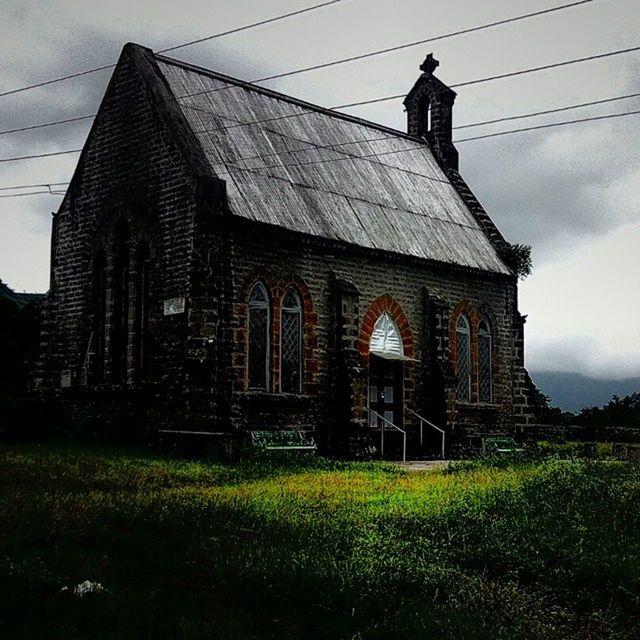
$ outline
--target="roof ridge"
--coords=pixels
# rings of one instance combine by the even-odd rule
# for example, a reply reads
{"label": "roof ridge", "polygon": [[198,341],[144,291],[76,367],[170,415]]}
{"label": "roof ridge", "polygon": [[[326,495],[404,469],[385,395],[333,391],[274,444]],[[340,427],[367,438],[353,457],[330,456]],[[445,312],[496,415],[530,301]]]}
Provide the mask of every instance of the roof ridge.
{"label": "roof ridge", "polygon": [[345,113],[304,100],[237,78],[197,65],[153,52],[154,57],[159,61],[169,64],[173,64],[194,72],[200,73],[225,82],[256,92],[327,115],[352,122],[386,132],[392,135],[406,139],[428,146],[425,140],[411,135],[398,129]]}

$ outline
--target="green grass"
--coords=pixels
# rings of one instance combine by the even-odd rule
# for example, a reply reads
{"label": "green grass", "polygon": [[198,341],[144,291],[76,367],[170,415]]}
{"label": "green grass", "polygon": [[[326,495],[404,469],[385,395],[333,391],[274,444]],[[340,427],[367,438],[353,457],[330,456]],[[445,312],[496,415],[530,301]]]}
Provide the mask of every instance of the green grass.
{"label": "green grass", "polygon": [[[507,464],[473,463],[441,472],[405,474],[393,466],[369,463],[338,463],[310,457],[295,462],[251,460],[235,465],[190,462],[118,452],[23,444],[0,449],[0,638],[105,638],[256,639],[309,638],[328,639],[450,638],[497,639],[638,638],[640,631],[640,467],[629,463],[556,460]],[[59,589],[88,580],[100,582],[108,591],[80,599]]]}

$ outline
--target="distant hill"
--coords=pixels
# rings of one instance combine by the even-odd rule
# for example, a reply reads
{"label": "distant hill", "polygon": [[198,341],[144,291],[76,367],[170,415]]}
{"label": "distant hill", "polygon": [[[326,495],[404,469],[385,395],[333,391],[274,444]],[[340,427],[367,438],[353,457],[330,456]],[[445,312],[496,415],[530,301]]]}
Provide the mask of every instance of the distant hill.
{"label": "distant hill", "polygon": [[601,406],[607,403],[613,395],[624,396],[640,391],[640,378],[613,379],[615,380],[590,378],[578,373],[530,371],[530,375],[540,390],[551,399],[550,404],[566,411],[578,412],[583,408],[593,406]]}

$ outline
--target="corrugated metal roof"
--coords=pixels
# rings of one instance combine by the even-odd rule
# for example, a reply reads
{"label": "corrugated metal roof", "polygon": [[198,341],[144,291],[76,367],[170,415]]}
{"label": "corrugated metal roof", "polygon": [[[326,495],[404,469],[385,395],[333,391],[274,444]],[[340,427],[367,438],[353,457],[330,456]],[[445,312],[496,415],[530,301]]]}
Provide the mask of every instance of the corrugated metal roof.
{"label": "corrugated metal roof", "polygon": [[324,238],[339,240],[366,247],[506,274],[510,273],[465,203],[437,164],[428,146],[389,129],[325,110],[203,70],[158,56],[158,64],[216,175],[225,180],[230,211],[237,216]]}

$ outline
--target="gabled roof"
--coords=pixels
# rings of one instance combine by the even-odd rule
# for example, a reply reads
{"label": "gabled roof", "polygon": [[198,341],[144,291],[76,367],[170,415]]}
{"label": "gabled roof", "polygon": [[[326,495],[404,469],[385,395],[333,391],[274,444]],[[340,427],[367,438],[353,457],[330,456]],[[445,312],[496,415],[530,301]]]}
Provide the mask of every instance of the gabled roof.
{"label": "gabled roof", "polygon": [[172,97],[174,109],[178,106],[213,174],[226,182],[228,209],[232,215],[323,238],[410,256],[510,275],[496,248],[459,192],[439,166],[426,143],[395,130],[317,106],[186,63],[155,54],[154,59]]}

